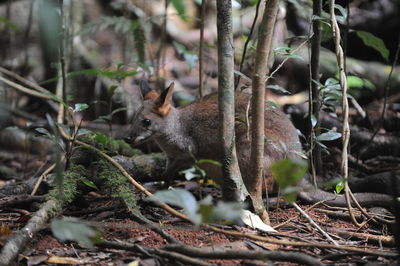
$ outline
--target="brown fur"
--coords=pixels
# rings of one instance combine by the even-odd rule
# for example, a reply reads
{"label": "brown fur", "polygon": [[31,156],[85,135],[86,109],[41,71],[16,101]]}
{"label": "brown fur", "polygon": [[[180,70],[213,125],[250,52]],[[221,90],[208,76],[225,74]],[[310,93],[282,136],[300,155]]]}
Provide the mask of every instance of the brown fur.
{"label": "brown fur", "polygon": [[156,91],[152,90],[150,91],[144,96],[144,100],[147,100],[156,99],[160,96],[159,95]]}
{"label": "brown fur", "polygon": [[[138,115],[138,119],[130,131],[131,140],[136,144],[153,138],[168,156],[170,162],[166,172],[167,178],[171,178],[178,170],[190,167],[194,163],[190,152],[198,159],[209,159],[220,161],[223,155],[220,143],[218,111],[218,98],[217,94],[208,95],[201,100],[180,108],[173,108],[170,103],[173,87],[172,85],[156,98],[145,96],[142,111]],[[269,103],[266,103],[265,114],[265,145],[264,168],[265,177],[271,177],[270,167],[275,161],[287,158],[298,158],[301,148],[296,130],[286,115]],[[251,95],[246,93],[238,92],[235,94],[236,100],[236,116],[239,120],[236,124],[236,142],[239,164],[245,184],[252,178],[250,162],[250,138],[248,122],[242,122],[252,120],[245,115],[252,112],[248,108]],[[208,164],[202,166],[212,178],[222,185],[222,170],[214,165]],[[151,119],[151,125],[147,127],[140,124],[143,119]]]}

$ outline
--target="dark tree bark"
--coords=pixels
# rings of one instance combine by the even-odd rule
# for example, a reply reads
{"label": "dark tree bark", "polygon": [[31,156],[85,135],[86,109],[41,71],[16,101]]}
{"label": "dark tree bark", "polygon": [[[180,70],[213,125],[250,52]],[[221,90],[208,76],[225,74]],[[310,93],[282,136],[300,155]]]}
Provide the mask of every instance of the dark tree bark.
{"label": "dark tree bark", "polygon": [[[310,115],[314,115],[316,122],[315,128],[310,122],[311,131],[315,134],[311,134],[311,139],[318,136],[320,133],[320,124],[319,113],[320,109],[319,90],[317,82],[320,80],[319,75],[319,57],[320,53],[321,31],[321,22],[317,18],[321,17],[322,4],[322,0],[313,0],[313,16],[314,18],[312,24],[313,30],[313,34],[311,48],[311,82],[310,80],[311,88],[309,100],[310,108]],[[312,168],[314,179],[316,174],[322,174],[322,168],[321,151],[320,146],[314,143],[312,150]],[[312,139],[311,143],[315,142]]]}
{"label": "dark tree bark", "polygon": [[274,26],[275,24],[279,1],[277,0],[269,0],[266,4],[264,11],[263,18],[260,27],[256,52],[255,71],[252,81],[252,98],[251,102],[252,114],[252,122],[251,129],[252,133],[251,138],[251,156],[250,160],[252,165],[253,175],[253,179],[249,180],[248,184],[248,188],[253,205],[256,213],[261,217],[264,222],[269,223],[269,218],[264,206],[262,199],[262,188],[264,161],[264,121],[265,99],[265,85],[266,77],[269,71],[268,66],[269,55],[271,47]]}
{"label": "dark tree bark", "polygon": [[224,198],[228,200],[234,200],[243,199],[247,191],[243,184],[243,182],[238,164],[235,143],[235,130],[234,125],[235,119],[234,114],[235,110],[234,105],[234,54],[233,43],[232,20],[232,5],[231,0],[217,0],[217,19],[218,41],[218,70],[219,74],[218,78],[219,88],[218,92],[219,100],[219,110],[220,130],[221,142],[223,146],[224,156],[222,159],[223,165],[224,186],[222,189]]}

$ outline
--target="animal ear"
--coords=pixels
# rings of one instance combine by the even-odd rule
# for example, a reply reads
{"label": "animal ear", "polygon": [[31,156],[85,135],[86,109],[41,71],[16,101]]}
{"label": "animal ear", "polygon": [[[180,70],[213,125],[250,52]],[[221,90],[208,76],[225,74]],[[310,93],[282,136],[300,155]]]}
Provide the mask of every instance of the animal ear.
{"label": "animal ear", "polygon": [[155,109],[155,112],[163,116],[164,116],[168,115],[171,109],[171,101],[173,93],[174,86],[174,82],[172,82],[161,94],[158,99],[157,102]]}
{"label": "animal ear", "polygon": [[159,94],[154,90],[150,88],[148,82],[146,80],[142,80],[140,83],[140,88],[141,94],[144,100],[151,99],[157,99],[159,96]]}

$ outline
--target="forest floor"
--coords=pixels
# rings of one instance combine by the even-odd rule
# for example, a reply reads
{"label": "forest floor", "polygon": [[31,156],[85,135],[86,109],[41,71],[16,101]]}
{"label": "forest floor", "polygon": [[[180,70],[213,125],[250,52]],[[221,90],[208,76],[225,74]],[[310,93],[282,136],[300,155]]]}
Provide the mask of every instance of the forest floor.
{"label": "forest floor", "polygon": [[[322,203],[312,205],[299,205],[339,246],[351,247],[347,250],[324,247],[325,244],[334,244],[328,240],[299,213],[295,209],[282,206],[278,208],[271,206],[270,215],[272,226],[277,226],[277,233],[266,234],[243,226],[217,226],[226,231],[243,233],[243,236],[236,236],[203,228],[198,228],[145,201],[139,201],[142,214],[150,220],[162,226],[163,230],[182,244],[212,251],[222,250],[226,252],[233,251],[291,251],[304,253],[318,259],[323,263],[335,265],[363,264],[372,262],[387,265],[395,265],[396,253],[390,227],[377,223],[367,223],[359,229],[351,223],[348,216],[341,208],[332,208]],[[177,261],[165,255],[154,256],[136,251],[129,251],[122,249],[101,247],[85,248],[74,242],[60,242],[52,234],[48,227],[34,236],[28,246],[18,259],[22,265],[63,264],[109,265],[120,265],[140,261],[140,265],[177,265]],[[89,192],[76,200],[63,212],[64,216],[74,216],[101,230],[103,239],[114,242],[135,244],[139,247],[159,249],[168,244],[167,240],[144,225],[132,220],[123,206],[108,196],[93,192]],[[4,245],[8,238],[24,226],[38,206],[36,202],[26,203],[0,208],[1,239],[0,244]],[[0,162],[22,176],[35,172],[47,162],[39,160],[31,160],[27,157],[15,155],[7,158],[0,156]],[[239,259],[222,259],[203,258],[199,261],[220,265],[260,265],[261,260]],[[309,247],[303,246],[284,245],[273,242],[284,240],[295,242],[308,243]],[[189,185],[185,182],[176,183],[177,186],[190,186],[194,195],[198,189],[198,183],[188,181]],[[201,188],[216,197],[221,193],[216,187],[210,186]],[[297,265],[297,263],[271,260],[277,265]],[[264,236],[272,241],[261,239],[253,239],[249,236]],[[154,183],[147,186],[148,190],[154,190],[158,187]],[[15,182],[15,180],[9,180],[1,185]],[[350,248],[355,246],[358,250],[354,251]]]}

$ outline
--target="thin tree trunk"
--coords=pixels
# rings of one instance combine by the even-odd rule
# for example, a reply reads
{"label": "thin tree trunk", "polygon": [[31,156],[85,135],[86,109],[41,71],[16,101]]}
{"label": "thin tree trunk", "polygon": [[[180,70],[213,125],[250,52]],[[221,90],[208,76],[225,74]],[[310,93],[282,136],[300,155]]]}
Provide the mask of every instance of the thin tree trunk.
{"label": "thin tree trunk", "polygon": [[220,131],[221,140],[223,147],[224,154],[223,159],[223,170],[224,182],[223,195],[226,200],[233,200],[244,199],[248,191],[245,189],[238,164],[235,143],[234,114],[235,110],[234,95],[234,56],[233,43],[232,20],[232,5],[231,0],[217,0],[217,19],[218,41],[218,70],[219,74],[218,78],[219,88],[219,109]]}
{"label": "thin tree trunk", "polygon": [[311,121],[310,124],[311,130],[309,131],[315,134],[311,134],[312,152],[312,169],[315,186],[316,184],[316,174],[322,174],[322,167],[321,150],[319,145],[315,145],[315,141],[313,138],[318,136],[320,133],[320,129],[319,108],[320,110],[319,91],[318,84],[315,82],[319,82],[319,58],[320,52],[321,30],[321,22],[317,18],[321,17],[322,4],[322,0],[313,0],[313,33],[311,48],[311,78],[310,82],[311,86],[310,101],[309,100],[310,108],[310,118],[313,114],[317,122],[313,128]]}
{"label": "thin tree trunk", "polygon": [[278,9],[279,0],[269,0],[266,5],[259,31],[258,43],[256,51],[255,72],[253,76],[252,83],[253,88],[251,105],[252,111],[252,122],[251,129],[252,133],[251,142],[251,155],[250,160],[253,179],[249,180],[247,189],[248,188],[256,214],[260,216],[264,222],[269,223],[269,218],[264,206],[262,199],[262,188],[264,160],[264,120],[265,98],[265,83],[266,77],[269,72],[268,66],[268,62],[271,46],[274,26]]}
{"label": "thin tree trunk", "polygon": [[200,29],[200,38],[199,57],[199,98],[202,99],[204,95],[203,96],[204,90],[203,78],[204,74],[203,72],[204,66],[203,68],[204,56],[204,27],[206,8],[207,4],[207,0],[202,0],[201,6],[201,10]]}

